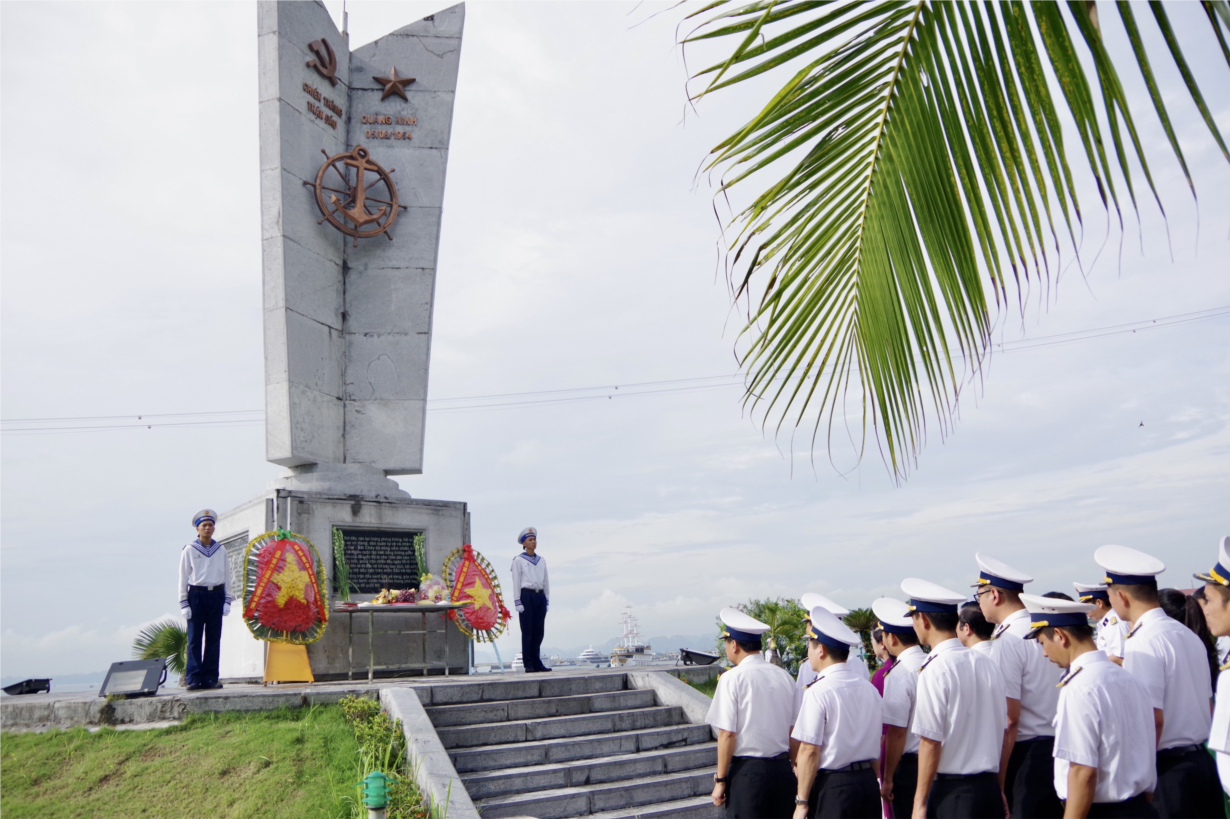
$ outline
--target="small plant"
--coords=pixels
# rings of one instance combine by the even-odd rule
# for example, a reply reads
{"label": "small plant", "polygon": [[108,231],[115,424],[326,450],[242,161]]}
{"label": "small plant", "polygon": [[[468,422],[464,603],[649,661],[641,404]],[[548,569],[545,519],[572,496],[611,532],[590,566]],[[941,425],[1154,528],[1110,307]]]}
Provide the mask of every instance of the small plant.
{"label": "small plant", "polygon": [[334,587],[339,599],[344,602],[350,599],[351,584],[349,580],[349,568],[344,551],[344,538],[341,530],[335,527],[332,531],[332,539],[334,562],[334,571],[333,575]]}
{"label": "small plant", "polygon": [[[388,792],[389,802],[387,809],[387,819],[443,819],[444,813],[430,803],[415,784],[417,769],[407,772],[406,745],[401,722],[392,720],[375,700],[350,695],[339,701],[345,718],[350,725],[360,746],[358,778],[362,779],[373,771],[380,771],[392,779]],[[345,797],[356,818],[366,816],[362,808],[361,787],[355,785],[355,797]]]}
{"label": "small plant", "polygon": [[179,675],[186,674],[188,643],[188,636],[185,626],[178,620],[168,619],[148,626],[139,633],[133,644],[133,656],[137,659],[151,659],[166,658],[168,670]]}

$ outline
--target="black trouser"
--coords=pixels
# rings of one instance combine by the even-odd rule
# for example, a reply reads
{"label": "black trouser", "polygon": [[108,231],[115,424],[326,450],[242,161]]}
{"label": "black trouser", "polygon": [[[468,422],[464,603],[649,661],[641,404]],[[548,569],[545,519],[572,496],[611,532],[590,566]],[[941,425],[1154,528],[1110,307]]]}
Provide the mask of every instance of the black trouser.
{"label": "black trouser", "polygon": [[1054,737],[1043,736],[1016,742],[1009,758],[1004,790],[1009,806],[1011,819],[1061,819],[1065,808],[1054,789]]}
{"label": "black trouser", "polygon": [[726,791],[725,816],[729,819],[790,819],[793,813],[797,784],[788,754],[784,753],[772,758],[746,757],[734,757],[729,770]]}
{"label": "black trouser", "polygon": [[1147,800],[1142,793],[1127,800],[1110,803],[1093,803],[1087,815],[1087,819],[1155,819],[1158,815],[1152,804]]}
{"label": "black trouser", "polygon": [[1202,746],[1189,746],[1185,749],[1165,749],[1157,753],[1157,784],[1153,805],[1161,819],[1226,819],[1216,765],[1210,753]]}
{"label": "black trouser", "polygon": [[547,608],[547,599],[544,592],[521,588],[519,596],[523,609],[519,614],[519,621],[522,637],[522,659],[526,671],[537,671],[545,668],[540,657],[540,648],[543,640],[545,619]]}
{"label": "black trouser", "polygon": [[223,617],[222,612],[226,590],[220,585],[211,590],[207,587],[188,586],[188,602],[192,615],[188,622],[188,647],[185,677],[188,686],[210,687],[217,684],[219,677],[220,636]]}
{"label": "black trouser", "polygon": [[927,819],[996,819],[1003,815],[1003,800],[996,773],[984,772],[970,775],[937,774],[928,798]]}
{"label": "black trouser", "polygon": [[878,781],[870,764],[857,770],[839,770],[833,771],[822,769],[818,771],[809,794],[808,819],[882,819],[882,809]]}
{"label": "black trouser", "polygon": [[901,756],[893,775],[893,798],[892,803],[893,815],[899,819],[907,819],[912,814],[915,793],[917,785],[918,763],[918,753],[909,753]]}

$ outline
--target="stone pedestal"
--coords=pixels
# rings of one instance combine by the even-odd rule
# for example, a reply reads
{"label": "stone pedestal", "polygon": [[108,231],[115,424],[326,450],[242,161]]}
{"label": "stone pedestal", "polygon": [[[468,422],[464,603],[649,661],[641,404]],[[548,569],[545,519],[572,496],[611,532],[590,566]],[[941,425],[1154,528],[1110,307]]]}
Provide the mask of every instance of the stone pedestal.
{"label": "stone pedestal", "polygon": [[[395,530],[423,534],[428,570],[437,575],[447,554],[469,542],[469,513],[464,502],[413,499],[382,475],[343,474],[326,466],[301,474],[292,474],[258,497],[221,515],[217,525],[217,537],[227,548],[236,603],[223,626],[220,670],[223,679],[259,679],[263,674],[265,644],[252,635],[242,618],[243,558],[247,542],[261,533],[281,527],[305,536],[315,545],[324,565],[331,608],[335,601],[332,537],[333,528]],[[446,639],[449,674],[467,674],[470,642],[452,623],[444,623],[443,614],[428,614],[428,629],[432,632],[424,658],[422,638],[416,636],[375,634],[375,666],[394,666],[376,675],[421,674],[425,662],[430,674],[445,674]],[[350,669],[351,626],[354,630],[354,676],[366,678],[368,651],[367,618],[332,615],[322,638],[307,647],[314,675],[319,681],[345,679]],[[375,631],[421,629],[419,613],[379,612]],[[368,490],[392,487],[388,494],[364,494],[342,491],[361,487]],[[351,594],[352,601],[370,600],[372,594]],[[446,636],[434,634],[443,629]]]}

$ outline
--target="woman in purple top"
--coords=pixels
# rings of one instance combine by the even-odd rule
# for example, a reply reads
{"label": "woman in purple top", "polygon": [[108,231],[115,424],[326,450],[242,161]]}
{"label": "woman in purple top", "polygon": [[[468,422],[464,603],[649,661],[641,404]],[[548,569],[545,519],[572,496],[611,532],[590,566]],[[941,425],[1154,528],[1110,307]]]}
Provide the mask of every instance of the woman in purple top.
{"label": "woman in purple top", "polygon": [[[882,697],[883,696],[884,686],[884,678],[895,663],[895,659],[889,654],[882,641],[883,631],[878,628],[872,631],[872,641],[874,654],[881,664],[870,680]],[[885,746],[883,736],[887,731],[886,724],[882,730],[880,757],[880,770],[884,770],[885,760]],[[889,819],[893,817],[892,806],[888,801],[882,800],[884,816]]]}

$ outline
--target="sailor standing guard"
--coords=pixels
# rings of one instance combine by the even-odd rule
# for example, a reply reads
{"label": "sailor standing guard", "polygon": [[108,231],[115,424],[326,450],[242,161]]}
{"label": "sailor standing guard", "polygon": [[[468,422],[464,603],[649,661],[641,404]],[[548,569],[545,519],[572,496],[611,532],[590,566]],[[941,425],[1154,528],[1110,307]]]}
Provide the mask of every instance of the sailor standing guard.
{"label": "sailor standing guard", "polygon": [[859,636],[826,609],[818,606],[810,611],[807,626],[809,664],[818,677],[806,688],[790,739],[798,777],[793,819],[839,818],[878,819],[882,814],[878,779],[882,700],[876,689],[847,662],[852,648],[862,644]]}
{"label": "sailor standing guard", "polygon": [[1225,818],[1215,763],[1203,746],[1210,736],[1212,690],[1205,645],[1186,625],[1167,616],[1159,606],[1156,576],[1165,570],[1164,563],[1138,550],[1114,545],[1099,547],[1093,558],[1105,570],[1111,603],[1117,615],[1133,624],[1124,642],[1124,667],[1143,685],[1154,711],[1157,740],[1156,751],[1157,784],[1153,804],[1160,816],[1190,819]]}
{"label": "sailor standing guard", "polygon": [[212,509],[204,509],[193,515],[193,524],[198,533],[197,539],[182,548],[179,564],[179,604],[188,626],[188,647],[185,677],[188,690],[215,689],[223,687],[219,680],[220,636],[223,618],[229,614],[232,598],[228,558],[225,548],[213,538],[217,514]]}
{"label": "sailor standing guard", "polygon": [[960,819],[1003,816],[1005,806],[997,775],[1007,722],[1005,689],[999,669],[987,655],[966,648],[957,637],[958,607],[966,597],[925,580],[910,578],[902,582],[901,588],[908,597],[913,625],[920,642],[932,649],[918,672],[915,712],[909,729],[920,737],[917,783],[912,814],[913,818]]}
{"label": "sailor standing guard", "polygon": [[[1206,584],[1194,594],[1200,604],[1210,631],[1217,637],[1230,635],[1230,537],[1224,537],[1220,540],[1218,563],[1205,573],[1199,573],[1194,576]],[[1216,708],[1213,717],[1208,746],[1214,753],[1223,791],[1230,797],[1230,662],[1221,664],[1217,682]]]}
{"label": "sailor standing guard", "polygon": [[999,779],[1013,819],[1059,819],[1065,810],[1054,789],[1053,726],[1059,695],[1058,682],[1062,674],[1046,658],[1036,642],[1023,639],[1030,631],[1030,615],[1019,597],[1025,585],[1033,580],[1029,575],[980,551],[975,557],[980,570],[975,595],[985,618],[997,626],[991,637],[990,655],[1000,668],[1007,698],[1008,725],[1001,757]]}
{"label": "sailor standing guard", "polygon": [[789,738],[796,711],[797,698],[793,681],[785,670],[766,661],[762,655],[762,635],[769,630],[769,626],[733,608],[725,608],[718,614],[724,626],[722,634],[727,658],[734,666],[720,676],[705,722],[718,732],[718,759],[712,796],[714,805],[725,805],[725,815],[730,819],[789,819],[793,809],[791,799],[795,789],[795,777],[791,767]]}
{"label": "sailor standing guard", "polygon": [[1152,749],[1154,730],[1152,710],[1145,690],[1130,673],[1109,660],[1105,652],[1097,648],[1088,618],[1093,610],[1092,604],[1024,594],[1020,596],[1030,615],[1032,628],[1026,639],[1036,640],[1047,658],[1067,672],[1060,680],[1054,739],[1054,788],[1065,804],[1065,817],[1123,817],[1127,819],[1157,816],[1146,795],[1155,787],[1156,775]]}
{"label": "sailor standing guard", "polygon": [[514,602],[522,637],[522,660],[526,673],[548,672],[552,670],[545,666],[540,657],[540,650],[544,635],[545,619],[549,603],[549,579],[545,558],[536,554],[537,532],[535,527],[528,527],[519,534],[518,540],[524,551],[513,559],[511,568],[512,586],[517,596]]}
{"label": "sailor standing guard", "polygon": [[913,626],[909,606],[904,602],[891,598],[881,598],[873,601],[872,608],[883,631],[883,644],[897,662],[884,677],[883,707],[882,720],[886,728],[884,765],[881,774],[881,795],[892,807],[894,817],[906,817],[912,811],[917,780],[919,739],[909,728],[915,709],[919,671],[926,659]]}
{"label": "sailor standing guard", "polygon": [[[806,613],[817,607],[823,608],[840,619],[850,614],[850,610],[822,595],[808,592],[802,595],[798,601]],[[810,664],[806,662],[801,662],[796,678],[796,686],[801,693],[818,675],[811,668]],[[856,658],[851,664],[851,668],[857,672],[870,683],[871,675],[866,663]]]}
{"label": "sailor standing guard", "polygon": [[1123,643],[1129,629],[1126,622],[1118,618],[1110,604],[1108,586],[1104,584],[1091,584],[1073,583],[1079,602],[1091,604],[1095,607],[1090,613],[1090,619],[1097,622],[1095,641],[1096,646],[1115,662],[1122,665],[1123,651]]}

